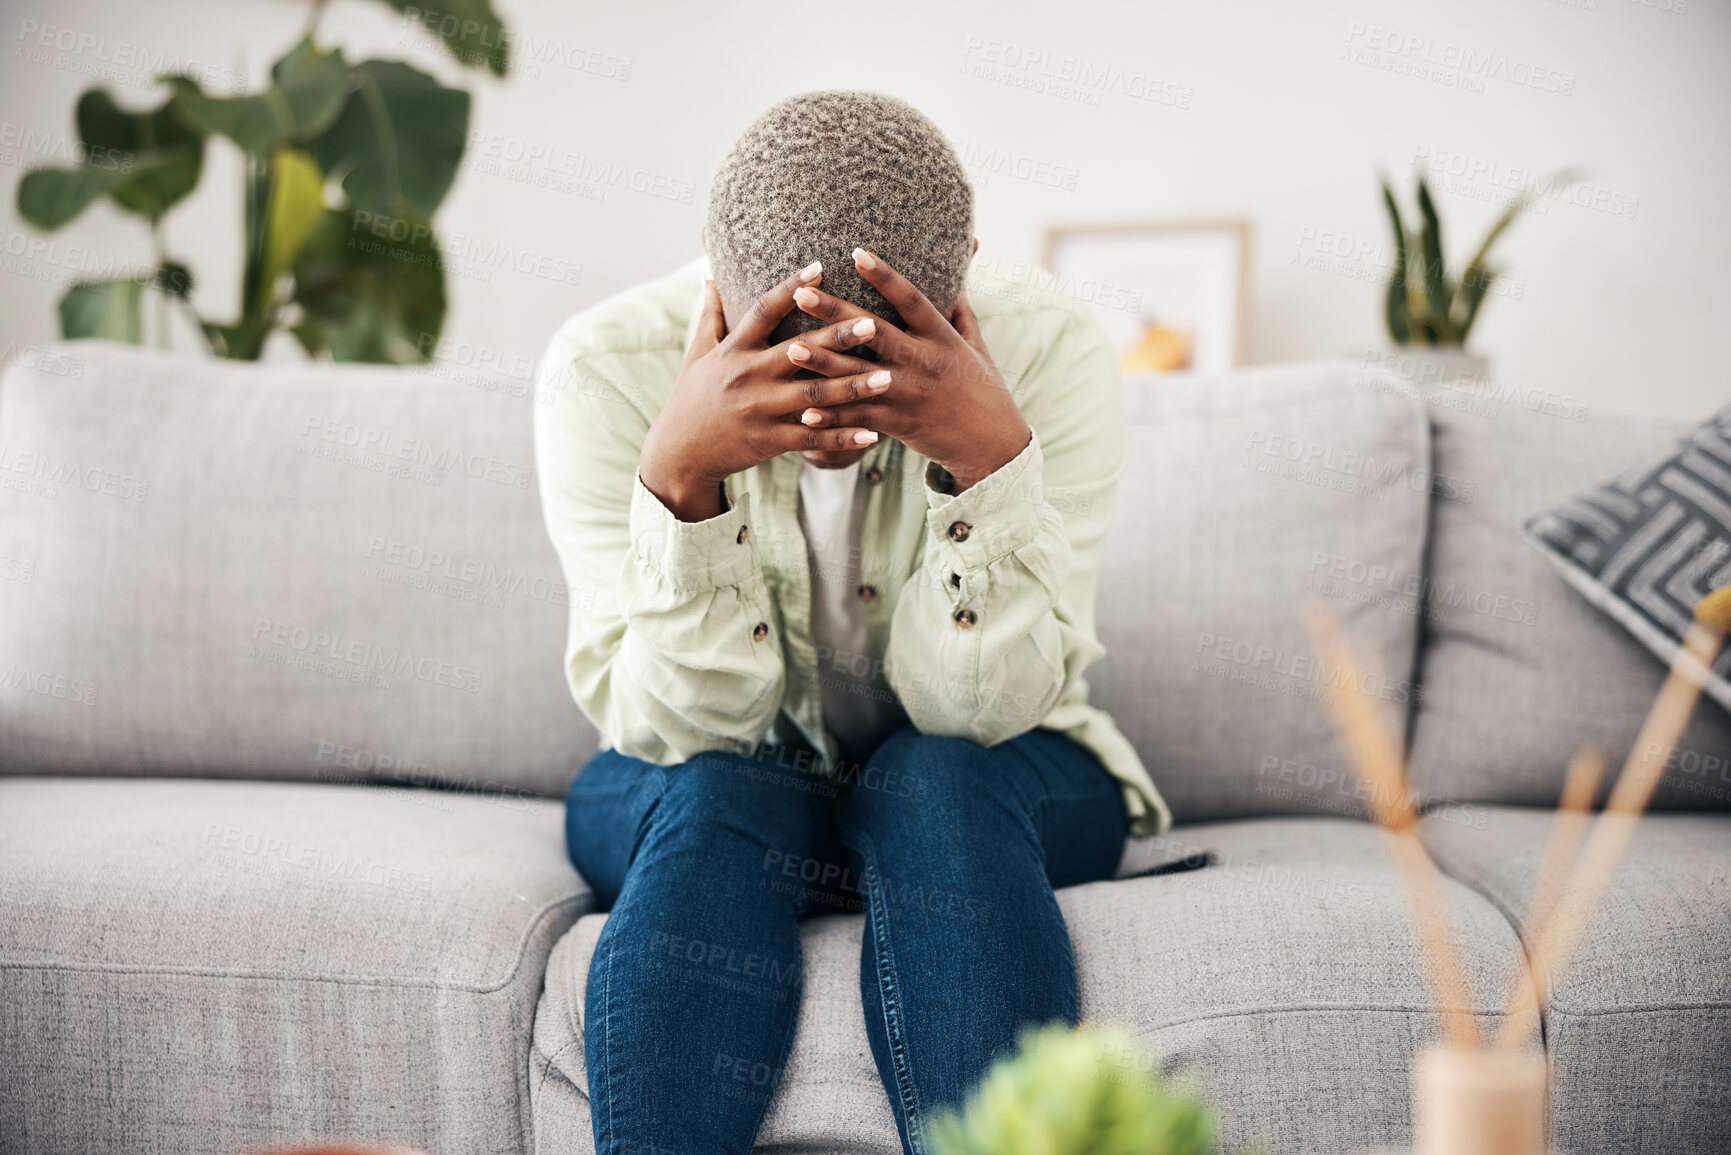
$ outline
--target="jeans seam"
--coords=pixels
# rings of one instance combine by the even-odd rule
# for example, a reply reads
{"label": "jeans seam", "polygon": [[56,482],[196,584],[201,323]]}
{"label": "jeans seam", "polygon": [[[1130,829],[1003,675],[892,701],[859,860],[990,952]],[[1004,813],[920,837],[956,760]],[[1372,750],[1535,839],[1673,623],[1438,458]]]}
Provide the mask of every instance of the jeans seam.
{"label": "jeans seam", "polygon": [[610,938],[607,944],[603,983],[602,1063],[606,1079],[603,1127],[597,1146],[598,1155],[607,1155],[613,1146],[613,1104],[615,1097],[614,1083],[617,1075],[616,1066],[612,1059],[611,1030],[613,1017],[611,995],[613,944]]}
{"label": "jeans seam", "polygon": [[885,1028],[910,1147],[914,1155],[924,1155],[922,1112],[913,1080],[903,1025],[905,1021],[890,948],[887,905],[882,894],[875,849],[870,838],[862,833],[850,832],[848,841],[867,861],[862,881],[868,889],[868,911],[876,959],[877,981]]}
{"label": "jeans seam", "polygon": [[1071,979],[1068,989],[1069,998],[1065,1007],[1067,1024],[1074,1026],[1079,1020],[1079,992],[1080,978],[1076,969],[1074,947],[1061,906],[1057,899],[1055,891],[1048,887],[1047,892],[1051,895],[1050,911],[1057,925],[1058,939],[1062,945]]}
{"label": "jeans seam", "polygon": [[[615,1085],[620,1076],[619,1067],[613,1060],[611,1044],[613,1017],[611,998],[614,954],[613,936],[606,935],[605,927],[602,936],[606,938],[606,956],[604,962],[602,993],[603,997],[602,1056],[605,1078],[604,1130],[597,1143],[597,1155],[606,1155],[614,1145],[614,1101],[618,1097]],[[637,831],[625,872],[626,876],[641,847],[645,831],[659,806],[660,796],[665,793],[667,776],[664,769],[657,767],[648,777],[648,782],[656,787],[657,797],[647,808]]]}

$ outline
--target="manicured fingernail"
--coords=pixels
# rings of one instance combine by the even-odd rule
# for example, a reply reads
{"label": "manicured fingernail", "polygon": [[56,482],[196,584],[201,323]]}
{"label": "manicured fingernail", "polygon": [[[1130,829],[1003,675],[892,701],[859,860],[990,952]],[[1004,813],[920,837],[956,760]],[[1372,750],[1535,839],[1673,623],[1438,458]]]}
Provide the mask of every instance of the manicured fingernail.
{"label": "manicured fingernail", "polygon": [[824,419],[821,411],[815,408],[809,408],[802,413],[801,418],[802,423],[809,425],[815,425],[819,423]]}
{"label": "manicured fingernail", "polygon": [[875,332],[875,323],[869,318],[861,318],[852,327],[852,332],[854,336],[862,338],[871,338]]}
{"label": "manicured fingernail", "polygon": [[814,261],[799,272],[798,277],[802,282],[815,283],[820,279],[822,271],[821,261]]}
{"label": "manicured fingernail", "polygon": [[802,307],[808,308],[814,306],[819,298],[817,293],[812,289],[801,287],[795,291],[794,296],[796,303]]}
{"label": "manicured fingernail", "polygon": [[873,373],[866,380],[867,387],[876,390],[882,390],[888,386],[892,378],[891,372],[879,370]]}
{"label": "manicured fingernail", "polygon": [[870,445],[874,443],[878,440],[878,433],[874,431],[859,431],[854,434],[853,439],[854,443],[858,445]]}
{"label": "manicured fingernail", "polygon": [[877,264],[876,259],[869,253],[861,247],[856,247],[851,254],[858,268],[866,270],[874,269]]}
{"label": "manicured fingernail", "polygon": [[795,343],[790,346],[788,355],[792,360],[802,362],[808,360],[811,355],[811,350],[802,344]]}

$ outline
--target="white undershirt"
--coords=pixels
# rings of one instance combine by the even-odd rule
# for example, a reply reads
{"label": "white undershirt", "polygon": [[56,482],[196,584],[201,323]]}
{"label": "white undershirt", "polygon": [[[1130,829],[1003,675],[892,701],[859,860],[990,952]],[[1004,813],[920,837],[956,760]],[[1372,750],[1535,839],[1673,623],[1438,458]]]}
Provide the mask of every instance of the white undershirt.
{"label": "white undershirt", "polygon": [[805,535],[812,582],[811,630],[818,650],[818,670],[824,721],[840,744],[843,758],[861,760],[899,724],[899,708],[885,687],[872,682],[864,603],[860,597],[860,542],[867,491],[857,484],[861,473],[859,461],[844,468],[821,468],[802,461],[798,517]]}

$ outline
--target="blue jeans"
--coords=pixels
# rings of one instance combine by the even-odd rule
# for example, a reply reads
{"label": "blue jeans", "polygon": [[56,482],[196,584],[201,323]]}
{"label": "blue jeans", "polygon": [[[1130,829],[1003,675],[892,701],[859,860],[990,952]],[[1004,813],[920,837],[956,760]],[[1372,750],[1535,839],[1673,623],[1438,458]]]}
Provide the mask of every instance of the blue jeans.
{"label": "blue jeans", "polygon": [[791,1047],[802,990],[801,916],[856,911],[867,914],[859,973],[868,1038],[907,1153],[923,1153],[922,1122],[936,1108],[960,1105],[995,1059],[1012,1052],[1022,1026],[1076,1018],[1076,984],[1069,936],[1052,889],[1112,877],[1125,844],[1126,817],[1118,786],[1092,754],[1056,731],[1037,729],[989,749],[967,740],[924,735],[908,725],[832,779],[809,772],[809,751],[764,745],[748,755],[715,751],[667,768],[604,750],[584,767],[567,796],[566,843],[573,862],[611,912],[590,965],[584,1024],[590,1102],[597,1155],[748,1153]]}

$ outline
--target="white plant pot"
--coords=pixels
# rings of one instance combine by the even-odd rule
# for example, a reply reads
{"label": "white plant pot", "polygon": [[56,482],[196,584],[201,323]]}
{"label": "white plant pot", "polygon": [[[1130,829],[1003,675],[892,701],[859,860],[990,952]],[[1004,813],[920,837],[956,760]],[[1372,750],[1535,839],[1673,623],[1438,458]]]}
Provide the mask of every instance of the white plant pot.
{"label": "white plant pot", "polygon": [[1363,350],[1361,368],[1414,387],[1467,388],[1487,382],[1490,371],[1490,361],[1484,356],[1460,350],[1417,345],[1393,347],[1369,347]]}

